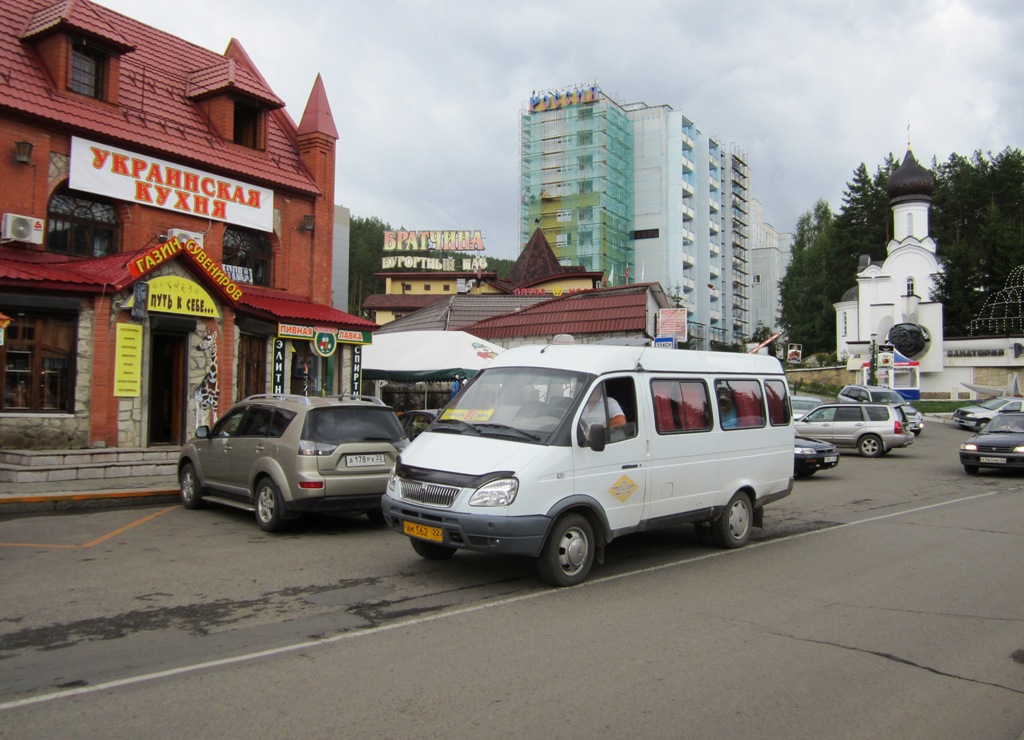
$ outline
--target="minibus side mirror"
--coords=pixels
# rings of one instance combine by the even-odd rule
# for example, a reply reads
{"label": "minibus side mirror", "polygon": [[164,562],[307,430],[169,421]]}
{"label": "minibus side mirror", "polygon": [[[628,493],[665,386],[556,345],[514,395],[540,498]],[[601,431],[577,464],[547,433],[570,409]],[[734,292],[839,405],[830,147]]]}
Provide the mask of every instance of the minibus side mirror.
{"label": "minibus side mirror", "polygon": [[592,450],[599,453],[605,449],[607,441],[607,435],[605,425],[595,424],[589,428],[589,445]]}

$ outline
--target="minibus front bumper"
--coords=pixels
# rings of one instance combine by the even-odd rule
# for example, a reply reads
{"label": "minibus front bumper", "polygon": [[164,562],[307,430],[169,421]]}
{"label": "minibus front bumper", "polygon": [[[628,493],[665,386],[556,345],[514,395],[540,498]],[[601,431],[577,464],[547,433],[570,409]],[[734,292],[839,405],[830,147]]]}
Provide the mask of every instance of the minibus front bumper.
{"label": "minibus front bumper", "polygon": [[382,497],[382,510],[387,524],[397,532],[440,545],[485,552],[535,557],[539,554],[552,520],[545,515],[519,516],[492,516],[449,511],[398,500],[386,495]]}

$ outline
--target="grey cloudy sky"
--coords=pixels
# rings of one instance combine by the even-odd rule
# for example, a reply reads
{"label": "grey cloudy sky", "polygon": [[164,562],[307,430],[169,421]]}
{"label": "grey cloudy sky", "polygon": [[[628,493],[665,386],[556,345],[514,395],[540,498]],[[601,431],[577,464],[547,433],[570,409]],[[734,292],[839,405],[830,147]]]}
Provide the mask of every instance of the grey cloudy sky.
{"label": "grey cloudy sky", "polygon": [[360,217],[376,216],[400,229],[481,229],[489,256],[514,257],[518,252],[518,141],[520,109],[533,92],[593,81],[620,103],[666,104],[681,111],[726,148],[743,151],[751,168],[754,195],[765,205],[765,219],[780,231],[794,231],[797,219],[823,197],[838,211],[844,187],[861,161],[873,172],[887,153],[905,153],[908,122],[915,156],[925,165],[950,156],[1024,147],[1024,5],[1017,0],[736,0],[720,3],[679,0],[520,0],[517,4],[487,0],[291,0],[213,0],[190,4],[109,0],[96,2],[222,54],[232,37],[239,41],[298,122],[317,74],[321,73],[339,132],[336,201]]}

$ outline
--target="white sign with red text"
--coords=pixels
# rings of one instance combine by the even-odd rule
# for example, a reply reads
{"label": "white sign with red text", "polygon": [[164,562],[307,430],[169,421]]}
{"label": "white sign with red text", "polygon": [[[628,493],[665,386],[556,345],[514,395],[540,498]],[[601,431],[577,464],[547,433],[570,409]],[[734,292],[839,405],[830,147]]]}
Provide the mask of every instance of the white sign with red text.
{"label": "white sign with red text", "polygon": [[103,144],[72,136],[69,186],[73,189],[198,217],[211,219],[269,232],[273,223],[273,191],[202,171],[187,165],[176,164],[107,144]]}

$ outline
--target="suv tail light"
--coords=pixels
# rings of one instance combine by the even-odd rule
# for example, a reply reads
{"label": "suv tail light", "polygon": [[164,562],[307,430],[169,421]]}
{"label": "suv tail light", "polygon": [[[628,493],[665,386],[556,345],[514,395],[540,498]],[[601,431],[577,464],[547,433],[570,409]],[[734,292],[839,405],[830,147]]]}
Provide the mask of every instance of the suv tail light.
{"label": "suv tail light", "polygon": [[894,433],[899,435],[903,435],[903,427],[900,421],[896,420],[894,423]]}
{"label": "suv tail light", "polygon": [[311,440],[301,439],[298,445],[298,456],[329,456],[335,452],[337,445],[325,442],[316,442]]}

